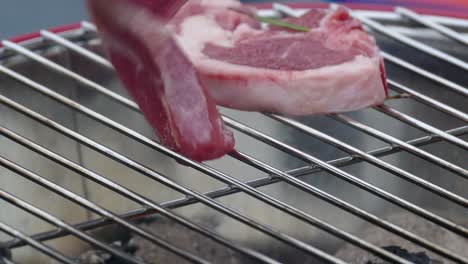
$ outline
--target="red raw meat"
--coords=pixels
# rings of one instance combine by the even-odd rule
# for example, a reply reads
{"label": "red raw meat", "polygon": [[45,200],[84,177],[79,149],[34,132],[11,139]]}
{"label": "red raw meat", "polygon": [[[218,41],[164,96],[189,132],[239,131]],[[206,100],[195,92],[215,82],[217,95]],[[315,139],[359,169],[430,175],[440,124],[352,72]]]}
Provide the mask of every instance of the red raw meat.
{"label": "red raw meat", "polygon": [[165,26],[169,20],[185,1],[176,0],[88,0],[89,9],[104,41],[110,58],[119,76],[131,95],[136,101],[147,119],[155,129],[162,143],[188,157],[199,161],[217,158],[231,151],[234,146],[233,134],[224,128],[224,124],[216,108],[216,104],[199,80],[193,65],[175,40],[167,30]]}
{"label": "red raw meat", "polygon": [[[381,104],[386,99],[387,91],[383,62],[374,39],[364,31],[360,21],[352,18],[343,6],[335,10],[313,9],[300,17],[285,19],[290,22],[310,28],[310,32],[298,32],[272,26],[268,29],[260,29],[258,22],[241,12],[232,11],[243,7],[237,0],[192,0],[183,7],[172,22],[172,29],[181,45],[194,63],[202,82],[219,105],[242,110],[272,112],[291,115],[304,115],[353,111],[370,106]],[[196,13],[185,12],[195,6],[200,11]]]}
{"label": "red raw meat", "polygon": [[193,159],[201,161],[218,158],[234,148],[233,134],[226,130],[216,108],[216,103],[224,106],[243,110],[271,112],[292,115],[305,115],[351,111],[383,103],[387,93],[384,64],[374,39],[366,34],[358,20],[352,18],[344,7],[333,10],[315,9],[298,18],[290,18],[286,21],[310,28],[309,32],[299,32],[276,27],[265,28],[248,14],[255,14],[255,10],[242,4],[236,0],[190,0],[184,6],[185,0],[112,0],[88,0],[90,10],[104,40],[111,60],[123,82],[159,136],[163,144]]}

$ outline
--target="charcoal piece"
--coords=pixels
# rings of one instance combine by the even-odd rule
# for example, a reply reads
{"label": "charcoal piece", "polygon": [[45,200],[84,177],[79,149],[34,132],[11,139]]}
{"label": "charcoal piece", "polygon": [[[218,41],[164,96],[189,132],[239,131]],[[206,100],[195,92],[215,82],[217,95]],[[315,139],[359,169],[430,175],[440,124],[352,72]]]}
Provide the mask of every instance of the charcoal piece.
{"label": "charcoal piece", "polygon": [[442,264],[442,262],[437,260],[432,260],[425,252],[411,253],[408,251],[397,246],[387,246],[389,247],[384,247],[384,249],[401,257],[405,259],[416,263],[417,264]]}
{"label": "charcoal piece", "polygon": [[[410,252],[409,251],[398,246],[387,246],[382,248],[402,258],[412,262],[416,264],[443,264],[443,262],[436,260],[431,259],[425,252],[418,252],[414,253]],[[386,264],[389,262],[375,261],[369,261],[365,264]]]}
{"label": "charcoal piece", "polygon": [[[451,232],[444,229],[437,225],[424,220],[412,214],[400,213],[402,214],[394,214],[382,218],[408,231],[416,234],[435,244],[442,246],[461,256],[468,257],[468,253],[466,250],[468,247],[468,240]],[[387,232],[376,226],[371,224],[366,226],[360,231],[355,234],[368,242],[380,247],[385,247],[391,245],[396,245],[410,252],[423,252],[431,259],[449,263],[444,258],[413,243],[405,239],[395,235],[391,235]],[[335,255],[337,257],[353,264],[377,263],[379,264],[383,263],[378,258],[367,252],[349,244],[347,244],[339,249]],[[468,226],[467,219],[458,219],[453,221],[463,226]],[[438,263],[434,262],[430,264]]]}

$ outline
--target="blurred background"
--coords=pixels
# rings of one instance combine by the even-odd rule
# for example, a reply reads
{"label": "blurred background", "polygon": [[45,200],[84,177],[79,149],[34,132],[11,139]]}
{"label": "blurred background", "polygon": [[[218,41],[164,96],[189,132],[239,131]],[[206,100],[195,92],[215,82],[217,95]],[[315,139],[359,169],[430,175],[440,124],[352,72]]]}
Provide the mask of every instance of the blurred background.
{"label": "blurred background", "polygon": [[[30,32],[34,32],[39,29],[77,22],[87,18],[85,6],[85,0],[42,0],[38,1],[34,0],[2,0],[0,7],[0,16],[1,20],[0,27],[0,38],[2,39]],[[424,7],[438,9],[449,9],[468,12],[468,0],[446,0],[442,1],[430,0],[321,0],[276,0],[276,2],[331,2],[354,3],[363,3],[385,5],[404,5],[412,7]],[[270,0],[240,0],[247,3],[273,2]]]}
{"label": "blurred background", "polygon": [[37,31],[38,29],[50,27],[63,24],[72,23],[79,21],[86,17],[86,13],[84,1],[68,0],[43,0],[39,1],[33,0],[2,0],[0,6],[0,16],[1,20],[0,27],[0,37],[2,39],[30,32]]}
{"label": "blurred background", "polygon": [[[34,0],[2,0],[0,6],[0,16],[1,20],[0,27],[0,39],[8,38],[20,34],[37,31],[39,29],[51,27],[59,25],[68,24],[80,21],[87,17],[84,0],[42,0],[38,1]],[[246,0],[242,2],[268,2],[265,0]],[[309,0],[309,2],[320,2],[317,0]],[[285,2],[281,0],[277,2]]]}

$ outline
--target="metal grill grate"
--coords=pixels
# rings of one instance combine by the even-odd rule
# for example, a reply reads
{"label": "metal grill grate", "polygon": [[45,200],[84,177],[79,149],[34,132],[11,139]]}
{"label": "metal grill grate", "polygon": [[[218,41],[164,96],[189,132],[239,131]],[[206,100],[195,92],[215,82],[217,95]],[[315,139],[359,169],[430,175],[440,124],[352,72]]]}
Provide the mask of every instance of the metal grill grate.
{"label": "metal grill grate", "polygon": [[[401,95],[400,101],[409,106],[421,104],[452,119],[447,123],[460,125],[447,129],[432,125],[413,114],[406,113],[389,104],[366,110],[366,115],[391,118],[416,129],[421,136],[407,141],[375,128],[350,114],[327,115],[328,121],[340,124],[352,135],[359,131],[366,135],[364,140],[378,140],[387,144],[370,152],[331,135],[324,129],[318,129],[299,120],[268,114],[261,116],[263,122],[282,124],[284,129],[295,131],[349,154],[348,156],[327,161],[303,149],[237,120],[226,110],[223,117],[226,124],[244,136],[249,142],[263,143],[308,164],[300,168],[286,170],[259,160],[254,154],[239,150],[229,155],[234,159],[267,175],[245,181],[233,176],[220,166],[197,163],[169,150],[141,132],[79,102],[75,96],[67,96],[28,76],[29,72],[15,71],[15,65],[28,63],[44,74],[49,72],[71,80],[88,93],[95,92],[118,103],[115,111],[129,110],[138,113],[138,107],[134,102],[103,84],[53,60],[47,53],[57,48],[87,62],[82,68],[112,70],[111,64],[98,53],[99,42],[93,25],[84,21],[79,27],[57,33],[43,29],[38,37],[17,43],[10,41],[2,41],[0,73],[34,91],[72,110],[74,118],[78,113],[89,118],[100,128],[119,133],[178,162],[177,167],[189,167],[215,180],[225,186],[202,191],[178,180],[186,175],[167,176],[158,170],[112,148],[80,132],[75,120],[71,128],[62,124],[60,114],[50,118],[6,94],[0,94],[0,103],[12,110],[110,159],[178,193],[184,197],[164,202],[160,202],[116,181],[95,169],[84,166],[83,157],[75,159],[44,146],[44,142],[25,137],[22,132],[10,127],[11,123],[1,119],[0,130],[3,139],[13,142],[119,195],[116,204],[128,199],[140,207],[123,213],[107,209],[91,198],[85,187],[82,193],[73,192],[59,181],[53,181],[8,157],[0,156],[0,166],[31,181],[85,209],[92,219],[78,224],[72,224],[51,212],[34,205],[36,201],[27,201],[4,186],[0,187],[0,199],[52,225],[56,228],[39,233],[14,227],[16,223],[7,223],[0,214],[0,230],[11,238],[0,244],[5,253],[29,246],[57,261],[65,263],[77,263],[77,259],[46,243],[57,238],[72,236],[130,263],[144,263],[141,259],[115,248],[93,236],[90,231],[115,223],[152,243],[190,262],[197,263],[211,262],[179,246],[177,241],[171,241],[141,227],[134,220],[157,214],[162,215],[258,263],[282,263],[262,249],[253,249],[223,232],[215,230],[173,210],[200,203],[304,254],[328,263],[346,263],[322,247],[300,239],[281,228],[268,224],[268,219],[259,219],[243,212],[241,207],[228,206],[221,200],[242,193],[278,211],[392,263],[411,263],[406,260],[322,218],[322,212],[302,209],[263,189],[281,183],[300,189],[292,191],[316,197],[333,206],[367,222],[415,244],[445,259],[459,263],[468,263],[462,252],[455,252],[446,245],[436,243],[385,219],[376,210],[367,210],[312,183],[309,179],[319,172],[326,172],[327,177],[335,177],[355,187],[362,193],[368,193],[385,201],[402,210],[418,216],[421,221],[428,221],[461,238],[468,238],[468,228],[440,212],[428,208],[427,203],[414,202],[346,169],[350,167],[362,165],[374,166],[411,184],[410,190],[417,187],[439,199],[466,219],[468,203],[466,196],[468,173],[466,161],[468,146],[465,136],[468,132],[467,96],[468,89],[451,79],[443,72],[439,75],[396,55],[384,45],[382,53],[387,63],[415,76],[423,86],[428,80],[436,84],[439,90],[432,96],[401,83],[397,76],[390,75],[389,83],[394,93]],[[468,29],[468,20],[420,15],[399,7],[396,12],[358,11],[354,12],[377,37],[388,37],[412,52],[422,52],[424,58],[436,58],[459,69],[454,70],[448,66],[446,71],[459,70],[466,75],[468,64],[455,53],[424,44],[424,39],[447,41],[444,36],[456,42],[452,47],[467,45],[468,39],[463,30]],[[445,180],[459,183],[455,188],[434,182],[392,163],[384,158],[404,152],[420,158],[415,167],[432,165],[451,173]],[[304,10],[293,10],[281,5],[275,5],[273,10],[262,11],[270,15],[296,15]],[[437,97],[448,93],[459,101],[462,108],[452,106]],[[443,153],[434,154],[427,147],[445,142]],[[459,153],[462,162],[458,165],[447,158],[448,153]],[[13,263],[13,259],[0,251],[0,262]],[[461,28],[460,33],[450,28]]]}

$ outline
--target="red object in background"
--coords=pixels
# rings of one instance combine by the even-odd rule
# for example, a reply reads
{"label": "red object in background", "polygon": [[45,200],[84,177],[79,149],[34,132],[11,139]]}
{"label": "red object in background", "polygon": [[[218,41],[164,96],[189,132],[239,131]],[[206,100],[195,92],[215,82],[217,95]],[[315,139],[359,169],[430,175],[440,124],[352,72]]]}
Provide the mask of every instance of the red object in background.
{"label": "red object in background", "polygon": [[[455,11],[449,10],[450,11],[426,7],[421,7],[417,8],[412,8],[413,11],[418,12],[422,14],[429,15],[436,15],[468,19],[468,12],[464,12],[464,10],[459,10]],[[344,5],[349,7],[352,9],[359,9],[373,11],[371,10],[380,11],[392,11],[394,7],[378,4],[368,4],[344,3]],[[330,3],[299,3],[285,3],[292,7],[301,8],[326,8]],[[40,37],[39,32],[34,32],[10,38],[9,40],[16,43],[29,40]],[[79,23],[72,24],[50,28],[48,30],[53,32],[58,33],[64,32],[70,30],[79,29],[82,25]],[[258,3],[249,5],[254,6],[259,9],[272,9],[272,3]],[[453,3],[465,6],[468,8],[468,0],[447,0],[448,3]],[[415,1],[427,2],[427,0],[417,0]],[[433,2],[439,3],[439,1],[435,1]],[[0,47],[2,47],[1,42]]]}
{"label": "red object in background", "polygon": [[[395,6],[400,5],[409,8],[414,11],[422,14],[446,16],[460,18],[468,18],[468,0],[449,0],[445,1],[435,0],[345,0],[343,1],[330,1],[322,3],[303,3],[299,2],[289,3],[285,2],[290,6],[296,8],[325,8],[332,2],[338,3],[346,6],[352,9],[356,9],[380,11],[393,11]],[[257,4],[251,4],[259,8],[271,9],[272,5],[271,3],[261,3]]]}

